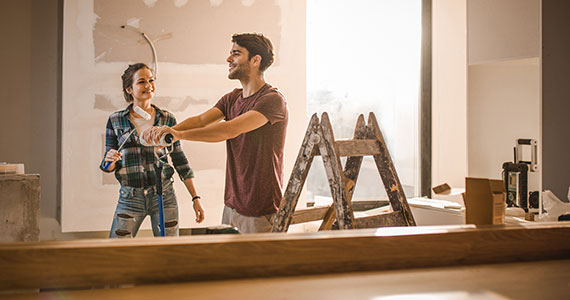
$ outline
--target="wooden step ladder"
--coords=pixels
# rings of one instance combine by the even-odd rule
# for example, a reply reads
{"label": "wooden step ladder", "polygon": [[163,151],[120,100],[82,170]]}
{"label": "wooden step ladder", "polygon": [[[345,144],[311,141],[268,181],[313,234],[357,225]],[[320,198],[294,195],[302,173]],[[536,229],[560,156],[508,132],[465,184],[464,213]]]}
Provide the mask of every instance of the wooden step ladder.
{"label": "wooden step ladder", "polygon": [[[303,221],[323,220],[319,230],[326,230],[330,229],[336,217],[339,229],[371,228],[393,226],[415,226],[415,222],[408,204],[405,195],[375,116],[371,111],[366,125],[362,114],[358,117],[353,139],[349,140],[335,140],[327,112],[321,114],[321,121],[315,113],[311,118],[296,161],[272,228],[272,232],[286,232],[292,221],[297,203],[314,157],[320,155],[324,164],[333,200],[333,204],[329,208],[303,209],[300,215]],[[372,155],[374,159],[382,180],[392,208],[392,212],[355,219],[351,201],[354,190],[364,155]],[[347,156],[343,172],[340,156]]]}

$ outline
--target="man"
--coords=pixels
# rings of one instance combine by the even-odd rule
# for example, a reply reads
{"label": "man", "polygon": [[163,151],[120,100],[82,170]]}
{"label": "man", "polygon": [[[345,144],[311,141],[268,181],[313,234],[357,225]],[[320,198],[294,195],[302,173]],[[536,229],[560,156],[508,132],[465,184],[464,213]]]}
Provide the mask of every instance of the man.
{"label": "man", "polygon": [[275,88],[265,82],[264,72],[274,61],[273,47],[271,41],[261,34],[248,33],[232,35],[233,46],[227,59],[229,66],[229,79],[238,79],[243,89],[235,89],[221,98],[214,107],[199,115],[191,117],[170,128],[166,127],[154,128],[142,134],[144,139],[158,141],[159,137],[169,131],[176,139],[209,142],[226,141],[227,155],[224,206],[222,222],[236,227],[243,233],[271,232],[273,219],[278,209],[282,194],[283,168],[283,154],[288,118],[287,104],[283,95]]}

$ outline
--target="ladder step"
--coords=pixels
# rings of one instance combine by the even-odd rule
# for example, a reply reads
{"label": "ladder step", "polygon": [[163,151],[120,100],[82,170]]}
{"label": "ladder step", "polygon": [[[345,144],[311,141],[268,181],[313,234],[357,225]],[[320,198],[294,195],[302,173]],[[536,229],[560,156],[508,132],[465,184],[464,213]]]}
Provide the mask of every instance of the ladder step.
{"label": "ladder step", "polygon": [[329,208],[331,206],[327,205],[325,206],[321,206],[312,208],[295,210],[290,225],[295,224],[314,221],[321,220],[322,220],[326,212]]}
{"label": "ladder step", "polygon": [[371,216],[356,218],[355,223],[356,221],[356,228],[373,228],[382,227],[401,226],[405,226],[406,222],[401,212],[397,210],[396,212],[392,212],[375,215]]}
{"label": "ladder step", "polygon": [[[375,155],[380,154],[380,148],[377,141],[373,139],[358,139],[356,140],[337,140],[334,142],[336,146],[337,155],[342,157],[345,156],[356,156]],[[320,155],[319,151],[314,155]]]}
{"label": "ladder step", "polygon": [[339,140],[335,141],[338,151],[338,156],[352,156],[375,155],[380,154],[380,148],[378,144],[377,140],[371,139],[365,139],[361,140]]}
{"label": "ladder step", "polygon": [[[290,225],[295,224],[314,221],[318,221],[323,220],[326,212],[330,207],[330,205],[324,205],[310,208],[300,209],[295,210]],[[388,200],[361,200],[357,201],[352,201],[352,209],[355,211],[363,211],[372,209],[391,204]]]}

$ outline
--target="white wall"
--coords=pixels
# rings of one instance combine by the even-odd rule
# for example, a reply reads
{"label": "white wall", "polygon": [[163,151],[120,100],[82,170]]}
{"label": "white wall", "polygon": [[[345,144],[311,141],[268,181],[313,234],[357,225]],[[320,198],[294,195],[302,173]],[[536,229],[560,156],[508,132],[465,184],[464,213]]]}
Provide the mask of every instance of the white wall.
{"label": "white wall", "polygon": [[467,8],[468,12],[468,56],[469,64],[477,64],[512,59],[519,59],[539,56],[539,10],[540,0],[469,0]]}
{"label": "white wall", "polygon": [[433,24],[432,89],[432,185],[435,186],[446,182],[456,188],[464,187],[467,173],[467,128],[466,109],[467,83],[466,0],[433,0]]}
{"label": "white wall", "polygon": [[[501,179],[502,162],[513,161],[513,150],[516,138],[531,138],[539,141],[539,153],[541,148],[540,131],[541,126],[540,81],[539,37],[540,27],[540,0],[468,0],[468,50],[469,54],[468,81],[468,107],[467,111],[468,127],[468,176]],[[539,172],[529,172],[529,191],[540,190],[540,165]],[[530,149],[524,148],[528,154]]]}
{"label": "white wall", "polygon": [[[539,32],[540,0],[467,0],[463,1],[433,0],[433,63],[432,164],[432,185],[448,182],[453,187],[464,187],[464,178],[468,176],[500,178],[502,162],[511,160],[515,138],[534,138],[539,140],[540,117]],[[530,188],[535,190],[540,188],[540,173],[531,173],[529,182]],[[507,118],[513,112],[515,116]]]}
{"label": "white wall", "polygon": [[[529,58],[528,59],[516,60],[470,66],[468,73],[469,78],[468,109],[468,174],[472,177],[479,177],[501,179],[502,163],[513,160],[513,150],[516,138],[530,138],[539,140],[540,126],[539,113],[540,109],[539,96],[539,58]],[[539,172],[529,172],[529,191],[535,191],[539,189]],[[525,147],[526,153],[530,150]]]}

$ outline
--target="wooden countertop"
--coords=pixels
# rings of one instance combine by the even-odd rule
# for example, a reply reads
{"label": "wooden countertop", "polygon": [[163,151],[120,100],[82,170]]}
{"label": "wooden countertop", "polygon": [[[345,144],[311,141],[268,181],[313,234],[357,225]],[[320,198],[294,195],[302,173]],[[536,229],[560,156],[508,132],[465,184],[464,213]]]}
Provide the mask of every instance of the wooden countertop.
{"label": "wooden countertop", "polygon": [[260,299],[341,299],[361,300],[447,299],[482,300],[527,299],[531,300],[566,299],[570,290],[570,260],[553,260],[551,261],[431,268],[345,273],[339,274],[232,280],[118,287],[81,290],[48,291],[6,295],[0,294],[0,299],[8,298],[21,300],[38,299],[163,299],[206,299],[210,300],[245,299],[253,300]]}
{"label": "wooden countertop", "polygon": [[522,261],[537,262],[537,267],[541,265],[540,261],[570,259],[570,226],[568,222],[477,227],[470,225],[413,227],[396,227],[301,234],[272,233],[249,235],[223,235],[193,236],[174,238],[139,238],[131,240],[111,240],[107,239],[58,242],[36,242],[0,244],[0,290],[85,288],[134,284],[138,286],[163,283],[199,282],[200,287],[207,281],[357,272],[396,270],[442,267],[458,267]]}

